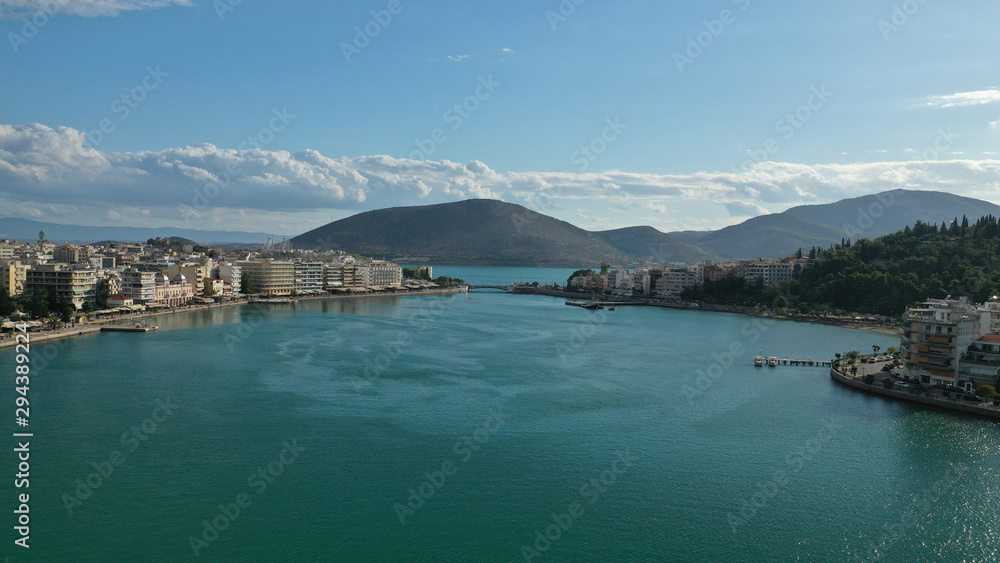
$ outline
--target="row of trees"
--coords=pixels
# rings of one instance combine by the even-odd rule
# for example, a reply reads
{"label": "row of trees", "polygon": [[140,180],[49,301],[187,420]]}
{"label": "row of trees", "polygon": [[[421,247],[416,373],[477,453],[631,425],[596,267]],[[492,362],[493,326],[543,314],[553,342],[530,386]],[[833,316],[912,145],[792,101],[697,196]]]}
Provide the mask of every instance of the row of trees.
{"label": "row of trees", "polygon": [[968,296],[972,301],[983,302],[1000,292],[1000,223],[990,214],[970,224],[967,218],[940,225],[919,222],[898,232],[874,239],[848,240],[825,249],[812,248],[809,255],[817,259],[811,268],[796,270],[792,281],[765,287],[758,284],[747,284],[741,279],[707,282],[684,292],[682,298],[776,307],[791,307],[803,312],[836,309],[886,315],[899,315],[908,305],[930,298]]}
{"label": "row of trees", "polygon": [[[76,311],[75,305],[70,301],[64,300],[53,290],[41,292],[35,292],[32,296],[23,298],[18,301],[13,300],[6,285],[0,282],[0,317],[7,317],[18,311],[22,311],[33,318],[43,318],[56,315],[64,322],[69,322]],[[92,304],[88,303],[91,309],[93,308]]]}
{"label": "row of trees", "polygon": [[432,282],[444,287],[452,287],[466,284],[464,280],[459,278],[455,278],[448,276],[439,276],[438,278],[432,279],[428,270],[415,267],[402,267],[403,278],[408,279],[423,280]]}

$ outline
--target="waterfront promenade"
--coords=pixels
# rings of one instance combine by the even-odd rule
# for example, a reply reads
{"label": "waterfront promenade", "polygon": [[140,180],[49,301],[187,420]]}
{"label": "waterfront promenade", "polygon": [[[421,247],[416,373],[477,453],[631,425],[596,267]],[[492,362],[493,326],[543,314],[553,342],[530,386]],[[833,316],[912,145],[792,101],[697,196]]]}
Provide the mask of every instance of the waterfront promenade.
{"label": "waterfront promenade", "polygon": [[[831,368],[831,378],[837,383],[855,390],[888,398],[905,401],[967,414],[1000,420],[1000,406],[996,406],[987,400],[982,403],[967,401],[959,397],[945,397],[942,391],[934,389],[919,390],[915,389],[889,389],[884,387],[883,381],[887,378],[891,378],[888,372],[880,371],[884,361],[872,364],[858,364],[859,368],[856,376],[848,375],[839,371],[835,368]],[[863,381],[864,376],[870,373],[876,374],[875,384],[868,384]]]}
{"label": "waterfront promenade", "polygon": [[[268,299],[234,299],[230,301],[208,304],[188,305],[164,309],[125,314],[94,320],[74,322],[60,328],[30,332],[30,343],[38,343],[50,340],[99,332],[103,326],[119,324],[133,324],[139,319],[238,305],[257,304],[268,304]],[[464,286],[456,288],[440,288],[411,291],[399,291],[391,293],[356,293],[336,295],[328,294],[313,296],[284,297],[280,302],[276,300],[274,304],[287,304],[302,301],[369,298],[374,297],[424,295],[448,295],[468,292]],[[0,335],[0,349],[13,346],[18,343],[13,335]]]}

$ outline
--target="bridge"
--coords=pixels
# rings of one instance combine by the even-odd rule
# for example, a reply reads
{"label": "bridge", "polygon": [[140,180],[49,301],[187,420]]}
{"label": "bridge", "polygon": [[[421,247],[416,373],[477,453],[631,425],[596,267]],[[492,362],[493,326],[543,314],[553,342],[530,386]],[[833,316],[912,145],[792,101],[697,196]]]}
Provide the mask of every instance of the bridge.
{"label": "bridge", "polygon": [[491,289],[500,290],[506,292],[508,286],[504,285],[471,285],[471,283],[468,287],[470,291],[476,289]]}

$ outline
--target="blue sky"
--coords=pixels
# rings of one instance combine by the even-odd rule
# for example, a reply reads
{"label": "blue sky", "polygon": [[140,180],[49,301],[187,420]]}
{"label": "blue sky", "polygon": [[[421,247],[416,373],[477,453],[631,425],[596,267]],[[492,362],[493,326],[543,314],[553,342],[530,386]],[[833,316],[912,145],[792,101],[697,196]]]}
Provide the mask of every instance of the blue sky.
{"label": "blue sky", "polygon": [[819,3],[737,0],[692,3],[561,1],[450,2],[202,0],[54,0],[45,14],[34,0],[0,0],[0,206],[2,214],[75,224],[162,225],[295,234],[362,210],[490,197],[518,203],[593,230],[646,223],[662,230],[719,228],[758,214],[897,188],[941,190],[1000,202],[1000,39],[995,2],[926,0]]}

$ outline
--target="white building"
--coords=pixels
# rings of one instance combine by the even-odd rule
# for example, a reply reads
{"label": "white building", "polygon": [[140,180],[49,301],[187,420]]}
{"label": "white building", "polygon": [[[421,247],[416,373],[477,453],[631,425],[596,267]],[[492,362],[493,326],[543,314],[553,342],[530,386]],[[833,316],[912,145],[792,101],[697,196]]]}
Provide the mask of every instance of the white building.
{"label": "white building", "polygon": [[402,283],[402,268],[397,264],[381,260],[374,260],[367,265],[367,278],[364,286],[368,288],[374,288],[399,287]]}
{"label": "white building", "polygon": [[294,288],[297,293],[310,292],[321,292],[324,288],[324,264],[321,262],[296,262],[294,266]]}
{"label": "white building", "polygon": [[778,260],[771,258],[759,258],[752,260],[744,261],[740,262],[737,268],[737,276],[745,279],[749,283],[756,281],[762,281],[765,287],[769,286],[773,284],[792,280],[795,262]]}
{"label": "white building", "polygon": [[130,298],[137,303],[153,303],[156,298],[156,278],[157,272],[143,271],[136,268],[129,268],[122,271],[121,278],[121,294]]}

